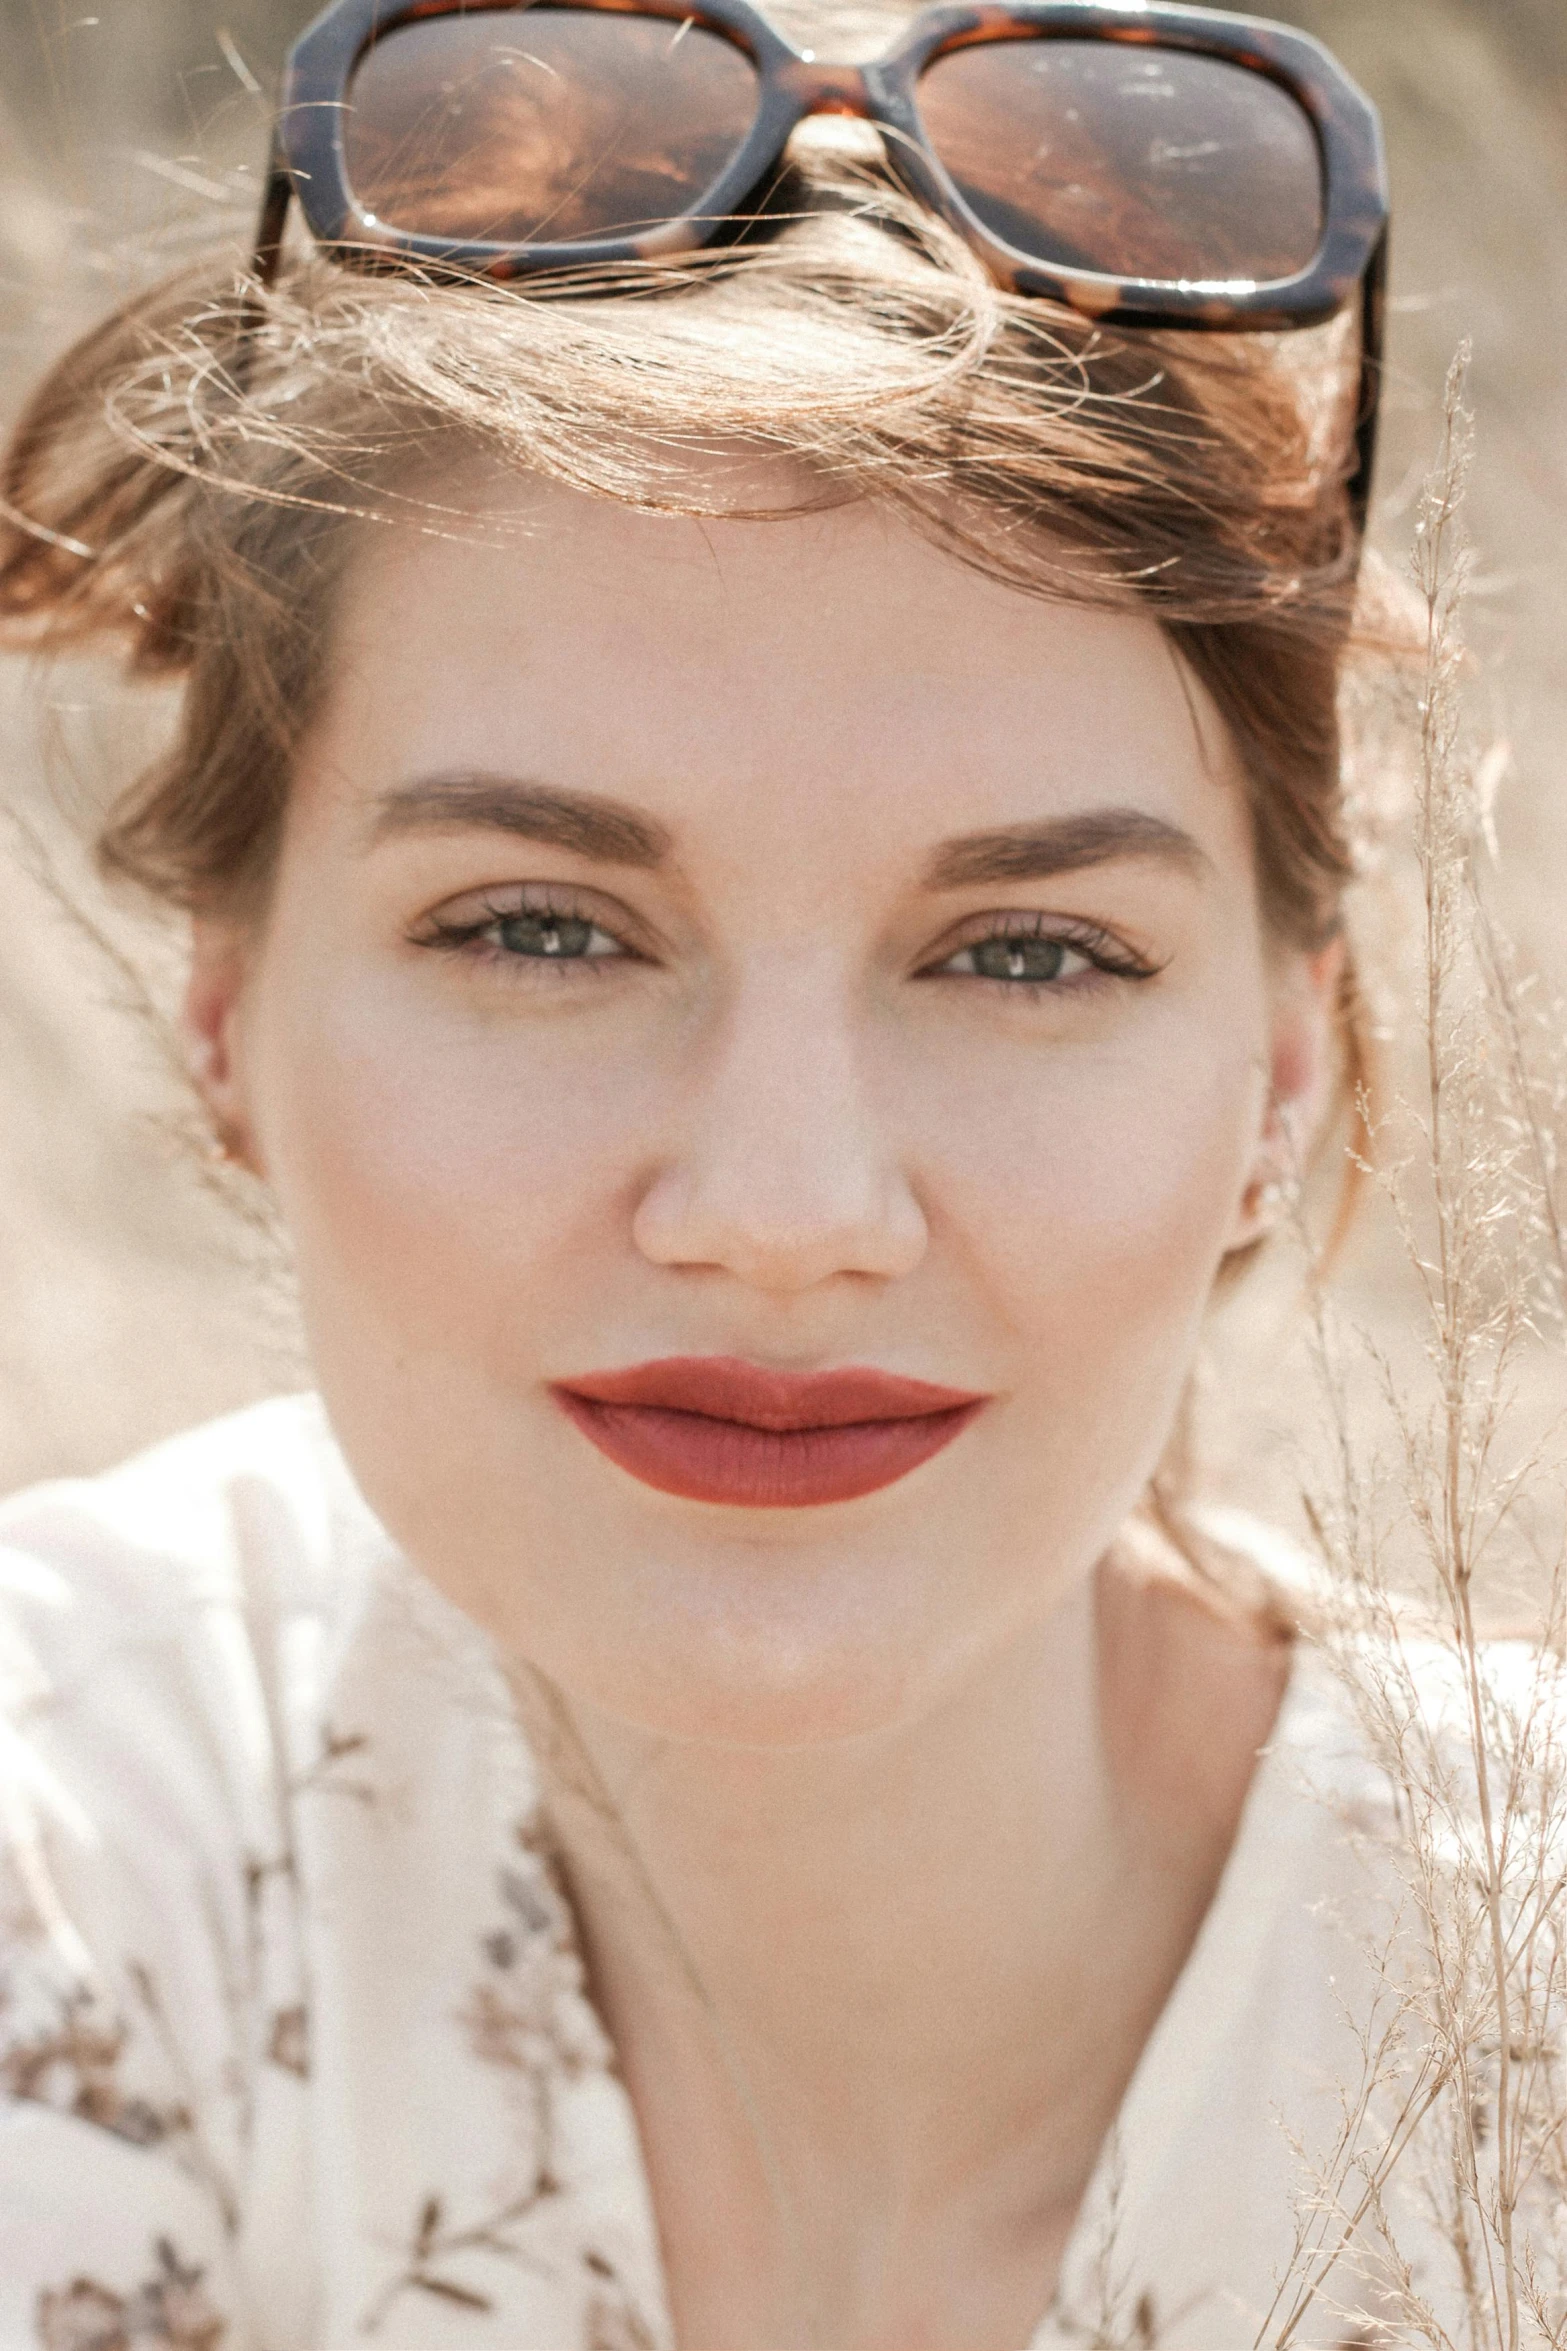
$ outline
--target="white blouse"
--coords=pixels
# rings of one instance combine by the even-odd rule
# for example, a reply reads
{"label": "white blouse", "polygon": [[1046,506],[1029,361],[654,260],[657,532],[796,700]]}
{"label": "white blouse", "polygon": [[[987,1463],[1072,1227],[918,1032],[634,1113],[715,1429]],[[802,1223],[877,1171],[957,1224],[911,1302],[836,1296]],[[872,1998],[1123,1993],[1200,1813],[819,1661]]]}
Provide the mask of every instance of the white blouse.
{"label": "white blouse", "polygon": [[[488,1643],[398,1557],[358,1496],[314,1400],[268,1403],[178,1438],[105,1477],[35,1489],[0,1512],[0,2351],[349,2351],[661,2351],[673,2341],[634,2116],[586,1991],[569,1909],[552,1868],[529,1754]],[[1371,1854],[1390,1801],[1323,1658],[1302,1642],[1274,1740],[1259,1768],[1217,1897],[1137,2071],[1090,2191],[1034,2351],[1092,2344],[1225,2351],[1275,2339],[1294,2302],[1278,2294],[1302,2233],[1333,2234],[1302,2185],[1338,2142],[1374,1987],[1357,1939],[1388,1895]],[[1344,2313],[1374,2306],[1346,2254],[1291,2341],[1305,2347],[1364,2341]],[[1418,2279],[1434,2302],[1456,2293],[1449,2252],[1412,2217]]]}

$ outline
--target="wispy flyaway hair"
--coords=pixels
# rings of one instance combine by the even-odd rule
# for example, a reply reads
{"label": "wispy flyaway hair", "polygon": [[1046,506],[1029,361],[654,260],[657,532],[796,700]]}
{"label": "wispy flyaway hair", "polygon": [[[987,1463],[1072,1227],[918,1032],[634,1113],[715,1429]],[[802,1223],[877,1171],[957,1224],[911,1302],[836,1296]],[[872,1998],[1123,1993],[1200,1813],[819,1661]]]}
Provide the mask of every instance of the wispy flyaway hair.
{"label": "wispy flyaway hair", "polygon": [[[104,869],[188,910],[245,911],[265,901],[296,747],[321,696],[337,582],[365,532],[393,526],[469,535],[501,527],[471,510],[475,472],[489,466],[659,513],[729,516],[754,510],[759,453],[782,461],[771,517],[863,498],[881,502],[965,563],[1031,596],[1146,608],[1218,705],[1249,785],[1263,913],[1280,940],[1309,948],[1334,936],[1353,862],[1344,816],[1337,688],[1353,634],[1359,544],[1346,484],[1354,456],[1334,333],[1273,338],[1112,332],[1063,309],[1000,292],[960,241],[817,126],[771,201],[766,236],[703,262],[552,279],[540,290],[351,272],[301,248],[264,293],[231,255],[129,302],[57,363],[18,422],[0,470],[0,634],[53,649],[116,641],[132,673],[184,679],[183,719],[171,751],[111,812],[98,845]],[[1346,1074],[1357,1081],[1363,1061],[1352,987],[1346,990]]]}

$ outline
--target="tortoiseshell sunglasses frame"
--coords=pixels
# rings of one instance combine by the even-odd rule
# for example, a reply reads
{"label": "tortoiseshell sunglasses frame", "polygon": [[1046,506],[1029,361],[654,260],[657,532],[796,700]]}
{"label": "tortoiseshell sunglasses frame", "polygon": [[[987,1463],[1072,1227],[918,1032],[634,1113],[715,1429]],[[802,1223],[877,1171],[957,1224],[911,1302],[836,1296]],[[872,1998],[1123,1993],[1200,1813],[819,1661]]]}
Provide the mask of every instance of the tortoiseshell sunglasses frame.
{"label": "tortoiseshell sunglasses frame", "polygon": [[[748,0],[552,0],[549,6],[690,21],[728,38],[750,58],[758,78],[757,118],[729,166],[688,211],[633,236],[558,244],[461,243],[389,227],[367,216],[356,201],[346,170],[342,120],[352,77],[368,47],[403,25],[449,14],[508,13],[527,0],[334,0],[288,53],[253,267],[263,286],[275,276],[290,200],[296,196],[312,236],[331,258],[350,266],[502,280],[601,263],[668,260],[726,242],[779,165],[794,130],[811,115],[856,116],[883,132],[888,168],[905,189],[963,235],[1002,287],[1054,300],[1107,325],[1169,329],[1285,331],[1322,324],[1361,298],[1362,380],[1352,495],[1362,519],[1368,502],[1381,374],[1390,204],[1377,110],[1324,47],[1301,32],[1248,16],[1155,0],[1019,0],[1017,5],[940,5],[921,13],[889,52],[866,65],[827,63],[794,48]],[[919,79],[938,54],[1018,38],[1089,40],[1198,52],[1256,72],[1291,93],[1315,127],[1323,162],[1325,227],[1312,263],[1290,279],[1257,284],[1152,281],[1050,267],[998,239],[970,210],[928,143],[915,101]]]}

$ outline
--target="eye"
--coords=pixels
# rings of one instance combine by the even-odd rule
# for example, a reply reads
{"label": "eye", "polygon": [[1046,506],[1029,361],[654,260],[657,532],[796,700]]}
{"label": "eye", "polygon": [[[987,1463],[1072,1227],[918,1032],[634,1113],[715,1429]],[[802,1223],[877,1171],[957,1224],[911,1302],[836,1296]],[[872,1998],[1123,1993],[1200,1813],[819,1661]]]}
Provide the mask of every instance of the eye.
{"label": "eye", "polygon": [[927,965],[920,977],[969,979],[992,983],[1018,995],[1074,994],[1119,980],[1141,981],[1154,977],[1160,967],[1146,960],[1122,940],[1096,925],[1036,913],[985,917],[985,928]]}
{"label": "eye", "polygon": [[586,967],[640,960],[637,951],[608,927],[610,918],[595,920],[596,908],[573,893],[538,885],[500,891],[478,891],[439,907],[408,934],[414,944],[517,971],[545,965]]}
{"label": "eye", "polygon": [[521,909],[499,915],[474,935],[491,940],[504,954],[570,961],[623,953],[618,941],[584,917]]}
{"label": "eye", "polygon": [[937,968],[996,981],[1050,984],[1095,968],[1090,957],[1061,938],[997,936],[970,943]]}

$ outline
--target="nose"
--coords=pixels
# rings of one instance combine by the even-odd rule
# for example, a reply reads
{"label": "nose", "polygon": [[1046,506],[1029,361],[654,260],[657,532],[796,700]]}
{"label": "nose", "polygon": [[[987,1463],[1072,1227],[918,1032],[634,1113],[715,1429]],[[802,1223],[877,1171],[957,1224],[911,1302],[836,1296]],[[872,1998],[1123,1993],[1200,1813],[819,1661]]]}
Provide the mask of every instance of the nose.
{"label": "nose", "polygon": [[807,988],[776,972],[756,977],[732,1010],[689,1082],[681,1130],[637,1204],[633,1237],[644,1256],[659,1266],[720,1269],[765,1292],[794,1296],[845,1274],[893,1280],[914,1270],[929,1243],[926,1217],[868,1097],[864,1049],[848,1009],[822,988]]}

